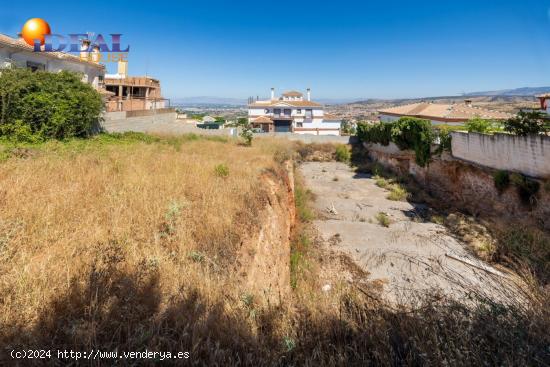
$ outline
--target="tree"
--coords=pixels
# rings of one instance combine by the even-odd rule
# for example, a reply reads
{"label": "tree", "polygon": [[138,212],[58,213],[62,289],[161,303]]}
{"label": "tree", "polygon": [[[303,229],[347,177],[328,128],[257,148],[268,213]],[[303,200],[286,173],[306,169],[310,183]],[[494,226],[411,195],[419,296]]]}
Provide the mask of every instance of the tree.
{"label": "tree", "polygon": [[72,137],[87,137],[98,122],[103,108],[103,103],[100,95],[91,85],[82,82],[79,74],[63,71],[59,73],[35,72],[26,69],[16,68],[14,69],[4,69],[0,75],[0,136],[4,136],[18,140],[39,141],[52,138],[61,139]]}
{"label": "tree", "polygon": [[483,119],[479,117],[475,117],[475,118],[469,120],[465,125],[467,129],[468,132],[472,132],[485,133],[490,132],[493,126],[493,123],[489,120]]}
{"label": "tree", "polygon": [[253,135],[253,131],[251,126],[247,118],[239,118],[237,122],[241,129],[242,129],[239,135],[245,140],[245,145],[250,146],[252,145]]}
{"label": "tree", "polygon": [[547,133],[550,129],[550,121],[545,117],[543,113],[537,111],[529,112],[520,111],[516,116],[509,119],[504,122],[504,130],[519,136],[525,136],[531,134],[536,134]]}

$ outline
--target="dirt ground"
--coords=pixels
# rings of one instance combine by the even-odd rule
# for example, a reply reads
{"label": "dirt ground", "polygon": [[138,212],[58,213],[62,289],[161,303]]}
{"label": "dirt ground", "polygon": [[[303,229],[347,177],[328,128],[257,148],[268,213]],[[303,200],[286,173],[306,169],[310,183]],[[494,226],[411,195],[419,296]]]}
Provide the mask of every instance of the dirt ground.
{"label": "dirt ground", "polygon": [[[513,285],[517,280],[512,274],[503,272],[481,261],[469,252],[467,246],[457,239],[443,226],[423,219],[427,207],[403,201],[392,201],[387,199],[388,191],[375,185],[375,180],[369,175],[356,173],[346,164],[335,162],[308,162],[301,165],[301,172],[304,177],[306,185],[316,196],[314,205],[318,213],[314,225],[323,241],[331,251],[347,254],[358,265],[369,274],[365,282],[384,284],[382,296],[389,301],[399,303],[409,303],[421,297],[423,293],[437,291],[449,296],[460,298],[479,296],[502,301],[517,300],[519,291],[517,286]],[[381,212],[388,216],[390,223],[388,227],[380,224],[376,217]]]}

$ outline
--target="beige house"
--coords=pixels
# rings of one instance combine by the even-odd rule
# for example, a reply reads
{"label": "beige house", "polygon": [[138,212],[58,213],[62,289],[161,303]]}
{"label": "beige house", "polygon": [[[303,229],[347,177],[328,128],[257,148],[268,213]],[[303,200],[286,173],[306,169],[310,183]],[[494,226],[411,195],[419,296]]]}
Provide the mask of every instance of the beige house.
{"label": "beige house", "polygon": [[465,100],[464,103],[450,104],[439,104],[426,102],[415,103],[378,110],[379,116],[381,122],[391,122],[405,116],[425,119],[430,121],[435,125],[441,124],[456,125],[460,125],[465,123],[469,120],[477,117],[480,118],[494,120],[505,120],[514,116],[508,113],[490,110],[484,108],[473,106],[471,100]]}
{"label": "beige house", "polygon": [[12,66],[16,66],[30,69],[34,71],[39,70],[56,73],[65,70],[82,74],[83,81],[92,85],[101,92],[103,89],[103,85],[105,73],[105,65],[99,64],[98,59],[88,53],[85,58],[62,52],[34,52],[33,47],[27,44],[24,40],[13,38],[0,33],[0,69]]}

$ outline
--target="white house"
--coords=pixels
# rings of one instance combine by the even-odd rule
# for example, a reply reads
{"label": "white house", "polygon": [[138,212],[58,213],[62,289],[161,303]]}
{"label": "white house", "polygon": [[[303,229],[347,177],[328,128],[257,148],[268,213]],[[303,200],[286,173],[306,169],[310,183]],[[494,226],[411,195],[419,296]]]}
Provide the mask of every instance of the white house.
{"label": "white house", "polygon": [[271,88],[271,98],[268,100],[249,100],[248,109],[248,117],[249,121],[254,128],[262,129],[263,132],[291,132],[301,134],[330,135],[340,135],[341,120],[334,116],[324,113],[323,105],[315,102],[311,101],[311,93],[309,87],[307,90],[307,97],[305,100],[302,93],[294,91],[285,92],[278,98],[275,97],[274,88]]}
{"label": "white house", "polygon": [[82,74],[82,80],[92,85],[97,89],[102,88],[105,72],[105,66],[100,64],[96,58],[97,53],[88,53],[88,59],[81,59],[81,57],[67,53],[59,52],[34,52],[32,47],[22,40],[0,34],[0,69],[13,65],[28,68],[32,70],[41,70],[51,72],[58,72],[64,70],[76,72]]}

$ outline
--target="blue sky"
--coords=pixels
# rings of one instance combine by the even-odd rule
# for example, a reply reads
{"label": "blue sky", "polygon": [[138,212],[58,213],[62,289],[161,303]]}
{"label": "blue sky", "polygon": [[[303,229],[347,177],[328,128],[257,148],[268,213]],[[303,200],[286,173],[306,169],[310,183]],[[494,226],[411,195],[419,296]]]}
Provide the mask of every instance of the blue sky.
{"label": "blue sky", "polygon": [[86,32],[123,34],[123,41],[130,44],[129,70],[132,75],[150,75],[161,79],[165,97],[213,96],[243,98],[254,95],[267,96],[270,88],[303,90],[311,86],[313,96],[325,98],[385,98],[451,95],[474,91],[550,85],[550,0],[526,1],[351,1],[325,2],[304,0],[296,1],[163,1],[151,2],[131,1],[57,2],[49,1],[32,3],[13,2],[0,10],[0,33],[16,35],[28,18],[39,17],[49,22],[53,33],[65,34]]}

